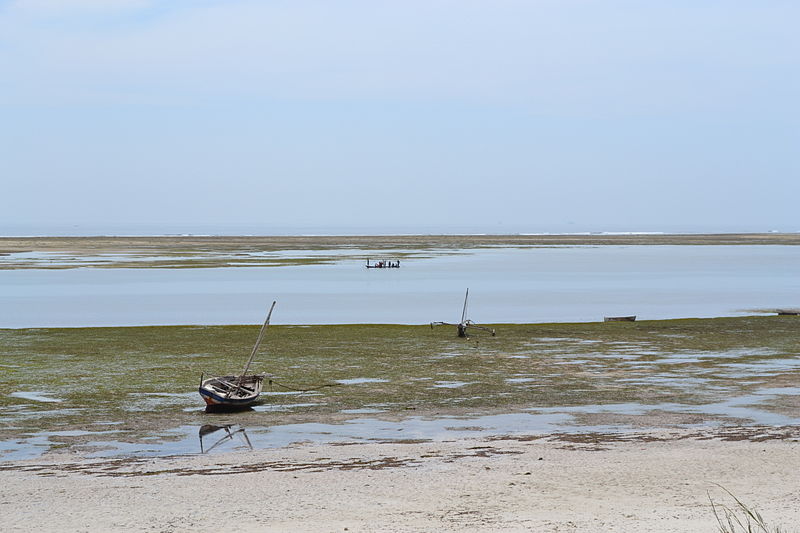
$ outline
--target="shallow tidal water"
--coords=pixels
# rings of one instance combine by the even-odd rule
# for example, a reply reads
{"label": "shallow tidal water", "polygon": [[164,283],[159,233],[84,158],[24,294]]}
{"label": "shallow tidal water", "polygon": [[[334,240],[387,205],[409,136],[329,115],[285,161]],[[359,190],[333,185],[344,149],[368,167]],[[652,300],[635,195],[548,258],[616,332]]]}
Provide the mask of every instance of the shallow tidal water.
{"label": "shallow tidal water", "polygon": [[[183,426],[157,433],[136,442],[128,442],[119,430],[93,431],[43,431],[15,440],[0,441],[0,461],[12,461],[36,458],[50,451],[63,448],[58,444],[69,438],[81,438],[81,444],[71,448],[87,458],[142,457],[220,453],[282,447],[305,443],[342,445],[360,443],[424,441],[428,442],[447,441],[462,438],[533,436],[597,433],[622,435],[640,430],[644,427],[625,424],[580,424],[575,415],[610,414],[643,415],[650,411],[661,410],[691,414],[714,414],[725,417],[742,417],[749,425],[768,426],[798,426],[800,417],[775,414],[751,405],[753,401],[768,401],[773,394],[759,394],[703,406],[691,406],[678,404],[646,405],[636,404],[602,405],[544,409],[531,413],[509,413],[493,415],[422,417],[409,417],[395,422],[376,418],[354,418],[337,424],[309,423],[246,427],[231,421],[208,420],[208,424]],[[670,426],[688,429],[696,429],[720,426],[720,422],[699,421]],[[798,395],[798,388],[788,388],[773,393]]]}
{"label": "shallow tidal water", "polygon": [[[259,324],[271,300],[278,300],[274,324],[347,324],[370,323],[423,324],[434,321],[458,321],[466,288],[470,288],[470,304],[467,317],[481,323],[594,322],[606,316],[636,315],[640,319],[751,315],[753,310],[800,307],[800,277],[796,275],[800,259],[799,246],[606,246],[565,246],[429,251],[404,259],[399,269],[369,270],[355,256],[370,252],[349,250],[325,251],[330,260],[324,264],[297,264],[269,267],[181,268],[103,268],[95,266],[64,269],[31,268],[0,271],[0,328],[203,324]],[[283,251],[275,257],[314,256],[314,251]],[[70,261],[61,256],[40,261]],[[392,257],[384,250],[373,259]],[[125,257],[110,257],[103,260],[124,261]],[[14,256],[3,259],[13,264]]]}

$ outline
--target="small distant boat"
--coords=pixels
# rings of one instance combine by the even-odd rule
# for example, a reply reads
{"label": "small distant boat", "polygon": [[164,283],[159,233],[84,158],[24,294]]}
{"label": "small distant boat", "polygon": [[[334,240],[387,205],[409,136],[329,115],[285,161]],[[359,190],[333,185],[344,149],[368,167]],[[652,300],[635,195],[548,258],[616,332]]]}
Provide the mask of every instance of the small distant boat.
{"label": "small distant boat", "polygon": [[608,317],[604,317],[604,321],[606,322],[627,321],[632,322],[636,320],[636,315],[631,315],[633,316],[622,316]]}
{"label": "small distant boat", "polygon": [[251,374],[247,373],[259,347],[269,323],[276,302],[273,302],[264,324],[261,329],[257,340],[254,346],[250,357],[241,374],[237,376],[232,375],[215,377],[204,379],[201,375],[201,382],[199,392],[206,404],[208,410],[226,410],[245,409],[256,403],[261,393],[265,374]]}
{"label": "small distant boat", "polygon": [[430,323],[430,327],[432,328],[437,325],[446,325],[450,326],[455,325],[457,329],[457,336],[461,338],[469,338],[468,332],[468,328],[473,328],[485,331],[491,334],[491,336],[495,336],[496,333],[494,329],[478,325],[471,320],[466,318],[469,289],[467,288],[465,296],[464,307],[463,305],[461,320],[458,324],[443,322],[439,321]]}
{"label": "small distant boat", "polygon": [[387,260],[383,260],[375,262],[371,264],[369,259],[367,259],[365,267],[369,269],[376,268],[400,268],[400,261],[398,260],[393,261]]}
{"label": "small distant boat", "polygon": [[778,315],[783,316],[796,316],[800,315],[800,309],[777,309],[776,311]]}

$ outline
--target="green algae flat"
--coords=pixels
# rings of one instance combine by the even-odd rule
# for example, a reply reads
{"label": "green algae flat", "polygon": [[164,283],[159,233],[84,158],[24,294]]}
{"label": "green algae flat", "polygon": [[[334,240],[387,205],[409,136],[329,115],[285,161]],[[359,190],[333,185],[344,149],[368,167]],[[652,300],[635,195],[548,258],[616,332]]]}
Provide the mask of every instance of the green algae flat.
{"label": "green algae flat", "polygon": [[[263,408],[232,416],[239,424],[267,426],[295,422],[332,422],[355,417],[360,410],[370,416],[401,417],[408,415],[467,414],[619,404],[703,406],[770,390],[774,400],[759,408],[790,416],[797,416],[800,376],[800,319],[789,317],[748,317],[612,323],[494,325],[498,336],[476,335],[466,340],[455,337],[455,328],[441,327],[384,325],[324,326],[272,326],[253,369],[271,374],[273,383],[266,385]],[[60,432],[65,443],[81,439],[70,431],[112,432],[120,438],[135,441],[176,426],[210,423],[196,389],[203,371],[207,374],[238,372],[245,361],[259,326],[171,326],[141,327],[0,330],[0,384],[7,393],[0,399],[4,415],[0,424],[0,441],[41,432]]]}

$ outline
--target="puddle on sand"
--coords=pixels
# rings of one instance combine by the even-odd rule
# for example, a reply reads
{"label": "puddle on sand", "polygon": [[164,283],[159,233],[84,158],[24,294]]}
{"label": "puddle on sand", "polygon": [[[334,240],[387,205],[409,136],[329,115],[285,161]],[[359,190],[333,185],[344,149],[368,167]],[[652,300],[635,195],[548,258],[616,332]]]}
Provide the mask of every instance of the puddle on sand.
{"label": "puddle on sand", "polygon": [[[755,348],[751,349],[739,349],[717,352],[701,352],[693,351],[669,353],[657,352],[650,353],[646,355],[662,355],[657,359],[640,362],[650,364],[677,364],[700,363],[715,359],[736,359],[742,357],[763,357],[777,355],[776,351],[760,348]],[[747,365],[751,364],[756,365],[768,364],[771,360],[767,359],[763,359],[752,363],[740,363]],[[739,363],[730,363],[727,365],[733,365]]]}
{"label": "puddle on sand", "polygon": [[800,424],[800,416],[789,416],[764,410],[759,406],[768,404],[770,400],[777,396],[796,395],[800,393],[800,387],[788,387],[784,388],[765,388],[750,394],[731,398],[723,401],[696,405],[673,403],[645,404],[635,403],[584,405],[567,407],[529,408],[528,412],[551,414],[605,414],[644,415],[650,412],[656,411],[706,415],[717,417],[740,419],[746,424],[751,424],[775,426],[794,425]]}
{"label": "puddle on sand", "polygon": [[50,440],[54,438],[65,437],[78,437],[95,435],[97,436],[114,433],[119,433],[119,430],[110,430],[94,432],[79,430],[73,430],[69,431],[59,431],[41,432],[21,438],[5,441],[0,441],[0,460],[7,461],[11,461],[33,459],[38,457],[53,448],[64,444],[56,440]]}
{"label": "puddle on sand", "polygon": [[710,379],[706,378],[689,376],[684,377],[667,374],[658,374],[632,378],[622,378],[617,380],[632,385],[650,386],[655,384],[664,387],[678,388],[699,387],[706,387]]}
{"label": "puddle on sand", "polygon": [[431,359],[437,360],[438,359],[447,359],[452,358],[459,357],[463,356],[463,353],[457,352],[440,352],[440,353],[436,355],[431,357]]}
{"label": "puddle on sand", "polygon": [[253,411],[260,412],[275,412],[290,411],[295,408],[312,407],[317,407],[321,404],[315,403],[297,403],[293,404],[262,404],[253,406]]}
{"label": "puddle on sand", "polygon": [[[244,442],[256,449],[283,447],[302,442],[322,444],[419,440],[438,441],[487,435],[544,435],[552,433],[623,432],[634,430],[629,424],[599,425],[581,425],[576,417],[585,414],[645,415],[654,411],[692,414],[741,419],[746,424],[782,426],[800,424],[800,416],[790,416],[761,409],[773,399],[800,394],[800,387],[762,388],[753,393],[718,402],[700,405],[669,403],[652,404],[628,403],[541,408],[531,408],[521,413],[450,417],[411,417],[398,421],[381,420],[374,418],[355,418],[340,424],[306,423],[248,427],[246,434],[227,425],[230,435],[225,431],[219,433],[221,444],[210,448],[203,445],[203,451],[212,453],[241,449]],[[120,430],[32,433],[16,439],[0,442],[0,460],[18,460],[38,457],[54,447],[64,446],[63,437],[81,437],[84,443],[71,445],[70,450],[87,453],[88,457],[160,456],[202,453],[197,426],[182,426],[171,430],[155,433],[136,443],[124,442],[126,433]],[[255,412],[270,412],[314,405],[315,404],[256,405]],[[377,414],[383,410],[376,407],[341,411],[347,414]],[[110,434],[119,435],[120,440],[107,439]],[[707,424],[683,424],[682,427],[694,427]],[[442,382],[461,386],[462,382]]]}
{"label": "puddle on sand", "polygon": [[756,395],[769,395],[773,396],[788,395],[800,395],[800,387],[779,387],[775,388],[765,388],[759,389],[753,393]]}
{"label": "puddle on sand", "polygon": [[800,358],[786,358],[782,359],[768,359],[750,362],[734,363],[728,363],[719,366],[733,370],[740,375],[757,376],[771,375],[778,371],[783,371],[794,370],[800,367]]}
{"label": "puddle on sand", "polygon": [[[248,440],[255,449],[286,447],[293,444],[307,442],[320,444],[420,440],[433,441],[450,440],[461,437],[474,437],[481,434],[544,434],[564,430],[572,416],[558,413],[548,414],[515,413],[511,414],[470,417],[449,417],[433,418],[413,417],[400,421],[390,421],[367,418],[358,418],[339,424],[308,423],[263,427],[247,427],[246,432]],[[165,456],[233,451],[223,443],[213,450],[209,450],[205,439],[209,425],[201,426],[183,426],[154,435],[154,439],[134,443],[103,439],[75,445],[69,449],[84,453],[90,458]],[[18,460],[36,458],[60,443],[49,440],[55,433],[42,432],[14,441],[0,442],[0,460]],[[104,436],[111,432],[80,432],[81,436]],[[611,430],[600,426],[594,429]],[[201,429],[206,432],[201,437]]]}
{"label": "puddle on sand", "polygon": [[460,388],[470,384],[469,382],[453,381],[437,381],[431,386],[434,388]]}
{"label": "puddle on sand", "polygon": [[9,396],[33,401],[48,403],[58,403],[63,402],[63,399],[58,398],[54,398],[50,396],[45,392],[33,391],[19,391],[8,394]]}
{"label": "puddle on sand", "polygon": [[377,378],[354,378],[348,379],[337,380],[336,383],[347,385],[369,383],[382,383],[389,382],[389,380]]}

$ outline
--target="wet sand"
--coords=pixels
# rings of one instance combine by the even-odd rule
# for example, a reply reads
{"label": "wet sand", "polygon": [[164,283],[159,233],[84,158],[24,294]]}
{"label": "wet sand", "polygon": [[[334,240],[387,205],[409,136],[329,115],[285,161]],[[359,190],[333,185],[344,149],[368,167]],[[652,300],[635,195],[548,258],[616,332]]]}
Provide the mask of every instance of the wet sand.
{"label": "wet sand", "polygon": [[656,430],[621,439],[600,435],[585,435],[568,439],[553,437],[496,437],[431,443],[380,443],[331,446],[303,444],[277,449],[151,459],[87,460],[67,454],[52,454],[33,461],[0,464],[0,482],[4,485],[0,502],[4,531],[194,531],[225,526],[237,531],[384,532],[474,531],[497,532],[707,532],[717,530],[708,495],[718,504],[735,504],[720,486],[760,512],[771,526],[793,527],[800,522],[798,428],[776,433],[775,429],[737,431],[728,427],[724,433]]}

